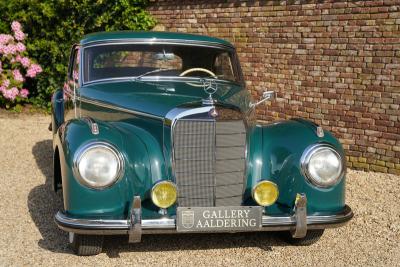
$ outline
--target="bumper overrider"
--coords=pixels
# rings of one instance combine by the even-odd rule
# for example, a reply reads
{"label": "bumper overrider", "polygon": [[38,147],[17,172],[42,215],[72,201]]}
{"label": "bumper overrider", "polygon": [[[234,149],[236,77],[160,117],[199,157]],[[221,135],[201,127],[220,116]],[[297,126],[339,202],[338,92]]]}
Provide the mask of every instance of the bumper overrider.
{"label": "bumper overrider", "polygon": [[[80,219],[71,217],[60,211],[55,215],[55,221],[60,229],[65,231],[79,234],[98,235],[129,235],[129,242],[133,243],[141,241],[142,234],[177,233],[177,225],[176,218],[168,217],[153,219],[142,219],[141,198],[135,195],[131,209],[129,220]],[[350,207],[346,205],[343,210],[337,213],[328,215],[307,215],[307,200],[305,195],[302,195],[295,205],[294,212],[292,216],[274,216],[262,215],[261,220],[261,226],[255,230],[253,228],[249,231],[291,231],[293,238],[304,238],[308,230],[331,228],[340,227],[349,221],[354,215]],[[211,230],[207,232],[240,232],[247,231],[242,229],[236,231],[231,229],[227,231],[223,229],[216,231]],[[191,234],[197,231],[190,231]]]}

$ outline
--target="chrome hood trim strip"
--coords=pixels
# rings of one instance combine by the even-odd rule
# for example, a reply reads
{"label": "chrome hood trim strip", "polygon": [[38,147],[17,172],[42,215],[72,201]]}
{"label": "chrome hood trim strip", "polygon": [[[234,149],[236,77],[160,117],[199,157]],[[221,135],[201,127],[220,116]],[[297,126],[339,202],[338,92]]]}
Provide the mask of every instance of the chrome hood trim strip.
{"label": "chrome hood trim strip", "polygon": [[128,109],[111,104],[101,101],[91,99],[83,97],[76,97],[76,99],[82,102],[94,105],[101,107],[123,112],[135,115],[146,117],[159,120],[164,121],[164,118],[159,116],[154,115],[147,113],[142,112],[134,110]]}

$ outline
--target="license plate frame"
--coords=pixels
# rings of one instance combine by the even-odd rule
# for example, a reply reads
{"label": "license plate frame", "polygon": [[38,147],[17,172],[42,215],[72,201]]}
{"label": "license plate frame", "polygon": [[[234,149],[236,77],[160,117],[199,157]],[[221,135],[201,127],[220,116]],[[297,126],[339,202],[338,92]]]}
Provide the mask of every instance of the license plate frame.
{"label": "license plate frame", "polygon": [[258,231],[262,226],[262,206],[223,206],[221,207],[178,207],[177,209],[176,220],[177,232],[233,232]]}

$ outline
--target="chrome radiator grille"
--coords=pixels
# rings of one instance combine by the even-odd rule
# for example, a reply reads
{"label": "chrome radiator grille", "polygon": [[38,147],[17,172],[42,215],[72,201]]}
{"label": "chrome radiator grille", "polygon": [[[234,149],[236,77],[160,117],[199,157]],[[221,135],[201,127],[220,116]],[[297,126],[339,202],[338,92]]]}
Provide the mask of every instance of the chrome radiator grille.
{"label": "chrome radiator grille", "polygon": [[177,121],[174,127],[173,137],[174,153],[174,168],[176,181],[178,188],[178,205],[187,207],[198,206],[219,206],[240,205],[242,198],[244,177],[245,161],[245,151],[246,133],[244,124],[242,120],[230,121],[200,120],[192,120],[182,119]]}

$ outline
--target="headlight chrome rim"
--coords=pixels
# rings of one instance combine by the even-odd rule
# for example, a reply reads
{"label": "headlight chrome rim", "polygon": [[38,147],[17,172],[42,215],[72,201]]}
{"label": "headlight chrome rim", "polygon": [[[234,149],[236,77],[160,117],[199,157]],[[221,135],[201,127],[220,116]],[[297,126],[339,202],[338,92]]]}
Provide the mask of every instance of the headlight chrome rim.
{"label": "headlight chrome rim", "polygon": [[[73,163],[73,171],[74,175],[79,183],[91,189],[98,190],[102,190],[110,187],[117,183],[123,176],[125,168],[125,163],[124,158],[121,152],[113,145],[107,142],[98,141],[96,142],[91,142],[81,146],[77,151],[74,156]],[[88,182],[82,176],[79,170],[79,164],[82,158],[87,151],[96,148],[101,148],[105,149],[109,151],[116,157],[118,166],[118,170],[115,177],[114,177],[113,181],[106,185],[102,186],[95,186]]]}
{"label": "headlight chrome rim", "polygon": [[[171,181],[167,180],[159,180],[161,181],[157,181],[153,186],[151,190],[150,198],[151,198],[153,204],[159,208],[164,209],[166,209],[172,206],[177,202],[178,198],[178,192],[176,184]],[[167,207],[161,207],[156,204],[153,198],[153,194],[156,187],[161,185],[162,184],[167,184],[171,185],[174,189],[175,191],[175,199],[173,203]]]}
{"label": "headlight chrome rim", "polygon": [[[273,205],[274,204],[275,204],[279,197],[279,189],[276,183],[273,182],[268,180],[262,180],[258,182],[257,183],[257,184],[253,186],[252,191],[251,190],[253,200],[259,205],[263,207],[268,207]],[[256,200],[255,193],[256,188],[262,184],[264,183],[267,183],[275,188],[276,192],[276,197],[272,203],[267,205],[263,205]]]}
{"label": "headlight chrome rim", "polygon": [[[345,160],[333,146],[325,143],[321,143],[317,144],[313,144],[306,148],[300,160],[301,166],[301,170],[303,175],[309,183],[319,188],[326,189],[334,186],[339,183],[342,179],[346,171],[346,164]],[[309,172],[309,164],[311,159],[314,154],[322,150],[326,150],[327,149],[334,153],[337,157],[341,164],[341,170],[337,178],[332,181],[332,182],[324,184],[319,183]]]}

